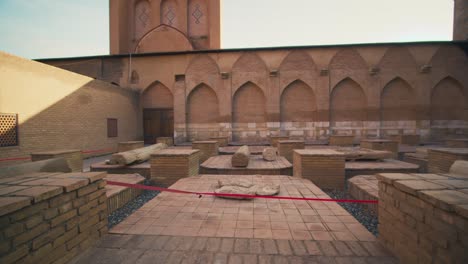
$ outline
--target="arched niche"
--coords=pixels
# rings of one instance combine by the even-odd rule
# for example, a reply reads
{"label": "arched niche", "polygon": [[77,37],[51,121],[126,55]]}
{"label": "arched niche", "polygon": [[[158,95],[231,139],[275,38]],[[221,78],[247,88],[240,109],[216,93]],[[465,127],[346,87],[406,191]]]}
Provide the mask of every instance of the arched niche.
{"label": "arched niche", "polygon": [[430,113],[431,123],[433,124],[440,121],[468,120],[466,116],[468,113],[468,105],[466,96],[463,90],[463,87],[458,81],[451,77],[446,77],[437,84],[433,89],[431,94]]}
{"label": "arched niche", "polygon": [[189,89],[189,91],[197,85],[201,83],[205,83],[211,87],[217,87],[219,79],[220,79],[219,74],[219,69],[217,64],[210,56],[206,55],[199,55],[192,59],[185,73],[186,77],[186,84]]}
{"label": "arched niche", "polygon": [[218,123],[219,115],[219,104],[218,99],[215,93],[212,88],[205,84],[200,84],[192,90],[187,99],[187,112],[188,116],[187,121],[188,124],[197,124]]}
{"label": "arched niche", "polygon": [[151,30],[142,37],[136,46],[134,52],[137,53],[160,52],[175,51],[193,50],[192,45],[185,34],[179,30],[173,27],[166,25],[161,25]]}
{"label": "arched niche", "polygon": [[287,55],[281,63],[279,68],[280,76],[280,87],[284,87],[288,84],[297,79],[301,79],[302,81],[312,86],[317,77],[317,68],[314,62],[310,56],[305,51],[301,50],[294,50]]}
{"label": "arched niche", "polygon": [[209,17],[208,8],[205,0],[188,0],[188,35],[191,37],[205,37],[209,35]]}
{"label": "arched niche", "polygon": [[282,93],[280,101],[280,122],[311,122],[315,120],[316,108],[316,99],[312,88],[300,80],[296,80],[287,86]]}
{"label": "arched niche", "polygon": [[333,57],[329,65],[329,70],[351,70],[349,71],[358,70],[363,70],[363,69],[367,70],[368,66],[365,61],[359,53],[359,52],[352,48],[345,48],[336,53]]}
{"label": "arched niche", "polygon": [[384,70],[387,69],[397,71],[401,69],[407,69],[418,70],[418,67],[416,61],[413,56],[411,52],[405,47],[401,46],[392,47],[388,48],[384,55],[379,63],[379,67]]}
{"label": "arched niche", "polygon": [[145,0],[141,0],[136,2],[135,1],[134,10],[134,39],[138,40],[151,29],[151,17],[152,19],[151,7],[149,1]]}
{"label": "arched niche", "polygon": [[177,16],[178,14],[178,10],[177,1],[173,0],[162,0],[160,6],[160,24],[163,24],[178,28],[179,24],[179,20]]}
{"label": "arched niche", "polygon": [[[232,70],[232,85],[233,89],[238,89],[247,82],[252,82],[258,84],[258,87],[263,90],[262,88],[267,86],[267,82],[268,70],[265,63],[256,53],[252,52],[246,52],[241,55],[234,64]],[[264,90],[263,93],[267,93]]]}
{"label": "arched niche", "polygon": [[337,84],[332,91],[331,95],[330,112],[330,117],[331,125],[334,126],[336,122],[351,121],[367,121],[367,100],[364,91],[360,85],[350,78],[346,78]]}
{"label": "arched niche", "polygon": [[169,89],[163,84],[157,81],[149,86],[141,95],[141,102],[142,108],[155,109],[173,109],[173,95]]}
{"label": "arched niche", "polygon": [[[381,102],[380,113],[381,121],[417,120],[417,114],[415,111],[415,98],[413,90],[409,83],[404,80],[400,78],[395,78],[386,85],[382,91],[381,96]],[[385,127],[385,122],[383,124]]]}

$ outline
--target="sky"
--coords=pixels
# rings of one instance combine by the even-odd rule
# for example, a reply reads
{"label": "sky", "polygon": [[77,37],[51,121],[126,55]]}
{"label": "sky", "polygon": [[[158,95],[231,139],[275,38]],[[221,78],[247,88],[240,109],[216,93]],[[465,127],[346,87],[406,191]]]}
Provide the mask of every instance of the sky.
{"label": "sky", "polygon": [[[234,48],[339,44],[452,40],[453,12],[453,0],[277,0],[221,0],[221,36],[222,48]],[[109,19],[108,0],[0,0],[0,50],[27,58],[44,58],[101,55],[109,55]]]}

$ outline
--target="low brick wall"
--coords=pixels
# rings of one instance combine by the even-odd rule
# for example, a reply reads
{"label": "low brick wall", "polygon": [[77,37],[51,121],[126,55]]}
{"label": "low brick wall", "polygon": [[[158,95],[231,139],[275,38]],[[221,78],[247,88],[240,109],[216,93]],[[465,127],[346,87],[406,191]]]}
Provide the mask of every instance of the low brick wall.
{"label": "low brick wall", "polygon": [[431,174],[378,174],[379,186],[379,240],[403,263],[468,263],[468,244],[466,239],[468,235],[468,194],[466,190],[468,186],[468,179],[464,177],[454,177]]}
{"label": "low brick wall", "polygon": [[144,146],[144,141],[128,141],[126,142],[119,142],[118,145],[118,152],[123,152],[140,148],[143,148]]}
{"label": "low brick wall", "polygon": [[293,163],[293,151],[296,149],[304,149],[305,147],[305,142],[300,140],[279,140],[277,146],[278,144],[278,155],[285,157],[290,163]]}
{"label": "low brick wall", "polygon": [[105,192],[106,183],[103,179],[107,173],[96,172],[94,173],[40,173],[6,178],[2,178],[0,192],[0,227],[1,231],[0,252],[0,263],[66,263],[78,254],[84,251],[103,235],[107,232],[107,198]]}
{"label": "low brick wall", "polygon": [[426,155],[419,153],[415,152],[417,153],[408,153],[404,154],[403,161],[406,162],[414,164],[419,166],[419,172],[422,173],[427,173],[428,171],[428,164],[427,155]]}
{"label": "low brick wall", "polygon": [[393,158],[398,158],[399,146],[398,141],[381,139],[363,139],[360,144],[361,148],[364,148],[376,150],[384,150],[389,151],[393,153]]}
{"label": "low brick wall", "polygon": [[468,148],[460,149],[462,148],[436,148],[428,150],[428,173],[444,173],[448,172],[453,163],[457,160],[468,160]]}
{"label": "low brick wall", "polygon": [[343,135],[330,135],[329,138],[329,145],[336,146],[353,146],[355,136]]}
{"label": "low brick wall", "polygon": [[31,156],[32,162],[37,161],[50,159],[62,157],[66,160],[72,172],[81,172],[83,169],[83,156],[81,150],[74,149],[72,150],[60,150],[41,152],[32,153]]}
{"label": "low brick wall", "polygon": [[[348,187],[347,185],[349,195],[355,199],[364,200],[379,200],[378,193],[378,181],[375,175],[358,175],[348,180]],[[362,204],[367,208],[377,215],[378,212],[378,204]]]}
{"label": "low brick wall", "polygon": [[[106,185],[107,206],[109,215],[113,212],[122,207],[142,193],[141,189],[132,188],[120,186],[110,185]],[[143,184],[145,179],[144,177],[138,174],[108,174],[105,178],[106,181],[113,181],[126,183],[133,184]]]}
{"label": "low brick wall", "polygon": [[174,145],[174,141],[172,137],[158,137],[156,141],[156,143],[163,143],[167,145],[168,146],[172,146]]}
{"label": "low brick wall", "polygon": [[170,186],[180,179],[193,176],[197,176],[199,173],[199,158],[200,152],[199,150],[183,149],[165,149],[151,155],[151,159],[150,163],[151,167],[151,180],[152,182],[166,186]]}
{"label": "low brick wall", "polygon": [[200,163],[202,163],[211,157],[216,156],[219,154],[219,142],[217,141],[196,141],[192,142],[192,149],[195,149],[200,150]]}
{"label": "low brick wall", "polygon": [[345,181],[345,155],[341,152],[328,149],[310,149],[298,150],[294,150],[293,175],[295,177],[305,178],[311,181],[316,185],[321,188],[344,189]]}
{"label": "low brick wall", "polygon": [[229,141],[229,137],[225,136],[220,136],[216,137],[212,137],[209,139],[218,141],[219,145],[219,147],[224,147],[228,146]]}
{"label": "low brick wall", "polygon": [[394,141],[398,141],[399,144],[403,144],[407,145],[416,146],[420,144],[420,135],[416,134],[406,134],[404,135],[392,135],[388,136],[389,139]]}

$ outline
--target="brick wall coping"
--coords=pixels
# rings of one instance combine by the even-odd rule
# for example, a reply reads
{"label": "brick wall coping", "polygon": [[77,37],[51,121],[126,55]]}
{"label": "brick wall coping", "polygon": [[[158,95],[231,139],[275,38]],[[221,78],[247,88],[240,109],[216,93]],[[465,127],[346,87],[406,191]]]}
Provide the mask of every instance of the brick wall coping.
{"label": "brick wall coping", "polygon": [[391,185],[395,188],[403,192],[416,196],[420,199],[425,201],[440,209],[451,212],[455,212],[465,218],[468,218],[468,178],[463,176],[431,174],[412,174],[390,173],[381,173],[377,175],[377,179]]}
{"label": "brick wall coping", "polygon": [[192,145],[195,144],[215,144],[219,142],[217,141],[194,141],[193,140]]}
{"label": "brick wall coping", "polygon": [[57,155],[70,153],[79,152],[82,150],[76,149],[67,149],[65,150],[60,150],[44,151],[31,153],[31,155]]}
{"label": "brick wall coping", "polygon": [[344,156],[346,155],[342,152],[337,151],[332,149],[297,149],[293,151],[300,155],[307,156]]}
{"label": "brick wall coping", "polygon": [[464,155],[468,155],[468,148],[430,148],[429,150],[431,151],[447,153],[451,154]]}
{"label": "brick wall coping", "polygon": [[162,156],[189,156],[198,152],[200,152],[200,150],[192,149],[164,149],[150,155],[153,157]]}
{"label": "brick wall coping", "polygon": [[365,142],[380,143],[388,143],[392,142],[397,143],[399,142],[395,140],[385,139],[361,139],[361,142]]}
{"label": "brick wall coping", "polygon": [[348,184],[353,184],[358,188],[366,192],[371,196],[378,200],[379,196],[378,195],[378,181],[375,175],[358,175],[348,180]]}
{"label": "brick wall coping", "polygon": [[[105,180],[111,181],[122,182],[132,184],[137,184],[142,183],[145,179],[146,178],[142,176],[137,173],[133,174],[108,174],[105,178]],[[111,185],[106,185],[106,196],[109,198],[114,196],[118,194],[122,190],[128,188],[128,187],[119,186]]]}
{"label": "brick wall coping", "polygon": [[88,173],[38,173],[23,175],[12,177],[0,178],[0,216],[2,216],[19,210],[23,208],[40,202],[64,193],[67,193],[78,189],[104,178],[106,176],[106,172],[92,172]]}

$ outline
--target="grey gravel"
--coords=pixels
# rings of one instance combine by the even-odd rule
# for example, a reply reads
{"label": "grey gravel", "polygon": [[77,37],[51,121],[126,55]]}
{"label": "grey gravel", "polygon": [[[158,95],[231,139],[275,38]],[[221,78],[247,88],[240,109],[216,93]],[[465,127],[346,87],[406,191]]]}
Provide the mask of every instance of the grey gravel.
{"label": "grey gravel", "polygon": [[[378,218],[376,214],[369,210],[364,205],[357,203],[337,203],[341,206],[346,210],[353,216],[369,231],[376,236],[378,235]],[[333,189],[334,190],[324,190],[331,198],[336,199],[353,199],[344,191],[337,190]]]}
{"label": "grey gravel", "polygon": [[[108,217],[108,229],[116,225],[132,214],[134,212],[141,207],[146,203],[151,200],[155,197],[160,193],[159,191],[143,190],[142,194],[138,196],[134,199],[121,208],[118,209],[112,213]],[[151,185],[148,181],[144,181],[144,185]]]}

